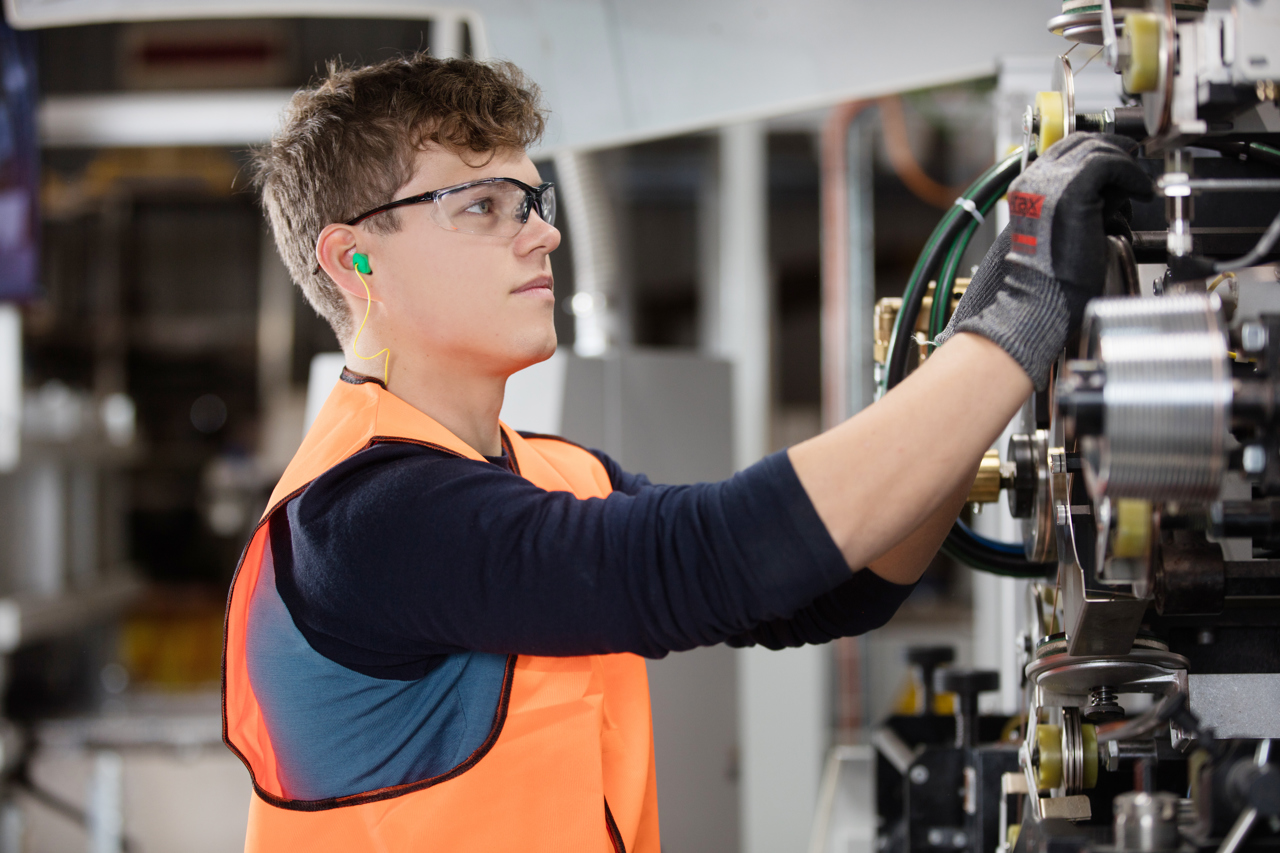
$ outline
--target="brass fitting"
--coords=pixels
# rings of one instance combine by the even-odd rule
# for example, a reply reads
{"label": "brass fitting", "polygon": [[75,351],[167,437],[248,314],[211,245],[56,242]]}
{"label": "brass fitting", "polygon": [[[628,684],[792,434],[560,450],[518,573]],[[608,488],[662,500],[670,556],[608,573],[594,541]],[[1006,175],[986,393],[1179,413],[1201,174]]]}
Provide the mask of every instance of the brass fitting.
{"label": "brass fitting", "polygon": [[902,301],[901,297],[886,297],[875,302],[873,318],[874,333],[873,358],[876,364],[886,365],[893,327],[898,313],[901,309]]}
{"label": "brass fitting", "polygon": [[1001,462],[998,450],[992,448],[985,453],[980,463],[977,475],[967,497],[967,503],[992,503],[999,500],[1001,490],[1011,486],[1016,470],[1016,464],[1012,462]]}
{"label": "brass fitting", "polygon": [[[874,336],[873,341],[873,358],[876,364],[886,364],[894,325],[902,305],[902,299],[898,297],[884,297],[875,303],[873,317]],[[914,331],[922,335],[927,333],[929,317],[931,313],[936,283],[931,281],[918,313]],[[968,285],[971,279],[958,277],[953,288],[949,317]],[[922,345],[920,355],[922,360],[927,356],[927,345]]]}

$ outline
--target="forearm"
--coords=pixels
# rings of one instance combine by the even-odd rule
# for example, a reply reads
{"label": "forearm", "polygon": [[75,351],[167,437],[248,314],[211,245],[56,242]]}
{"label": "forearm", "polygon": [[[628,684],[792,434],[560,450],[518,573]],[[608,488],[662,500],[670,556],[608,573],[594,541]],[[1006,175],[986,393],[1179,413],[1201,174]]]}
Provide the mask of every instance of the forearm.
{"label": "forearm", "polygon": [[[931,546],[935,550],[945,532],[941,516],[954,516],[972,479],[980,459],[1031,391],[1031,383],[1021,366],[995,344],[974,335],[958,334],[901,384],[875,404],[839,426],[789,449],[792,465],[813,506],[850,566],[856,569],[877,563],[896,547],[904,549],[882,566],[893,575],[898,571],[888,566],[906,566]],[[903,541],[928,522],[917,543]]]}
{"label": "forearm", "polygon": [[[953,491],[934,513],[882,556],[870,563],[868,568],[884,579],[899,584],[912,584],[920,578],[938,551],[964,505],[971,487],[973,477],[971,475],[960,487]],[[976,477],[977,466],[973,465],[971,470]]]}

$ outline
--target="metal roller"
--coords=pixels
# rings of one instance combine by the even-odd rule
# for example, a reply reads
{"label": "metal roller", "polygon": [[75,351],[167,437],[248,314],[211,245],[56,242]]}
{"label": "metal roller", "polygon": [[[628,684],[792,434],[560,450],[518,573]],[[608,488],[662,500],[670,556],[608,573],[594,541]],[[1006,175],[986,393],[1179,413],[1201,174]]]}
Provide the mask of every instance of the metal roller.
{"label": "metal roller", "polygon": [[1194,294],[1180,296],[1094,300],[1086,311],[1082,338],[1088,361],[1072,363],[1059,388],[1059,402],[1080,441],[1088,490],[1096,502],[1105,497],[1159,500],[1212,500],[1218,494],[1226,462],[1224,448],[1230,422],[1231,380],[1225,335],[1218,314],[1220,304],[1216,295]]}

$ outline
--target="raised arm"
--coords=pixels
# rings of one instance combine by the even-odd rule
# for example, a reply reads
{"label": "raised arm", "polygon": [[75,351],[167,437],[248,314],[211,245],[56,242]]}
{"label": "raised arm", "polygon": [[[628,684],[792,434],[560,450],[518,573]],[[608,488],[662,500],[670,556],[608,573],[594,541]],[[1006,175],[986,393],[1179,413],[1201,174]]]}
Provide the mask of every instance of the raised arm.
{"label": "raised arm", "polygon": [[937,550],[963,503],[980,459],[1031,391],[1033,385],[1022,367],[999,346],[975,334],[960,334],[878,403],[835,428],[789,449],[791,461],[820,518],[852,568],[868,566],[883,578],[898,583],[914,582]]}
{"label": "raised arm", "polygon": [[1100,295],[1105,277],[1106,234],[1126,232],[1130,196],[1151,197],[1151,181],[1128,153],[1126,139],[1079,133],[1054,146],[1010,187],[1011,222],[980,266],[932,358],[875,405],[833,430],[790,449],[798,477],[852,569],[868,565],[884,578],[905,584],[918,578],[959,510],[980,458],[1031,390],[1047,386],[1050,366],[1079,322],[1089,298]]}

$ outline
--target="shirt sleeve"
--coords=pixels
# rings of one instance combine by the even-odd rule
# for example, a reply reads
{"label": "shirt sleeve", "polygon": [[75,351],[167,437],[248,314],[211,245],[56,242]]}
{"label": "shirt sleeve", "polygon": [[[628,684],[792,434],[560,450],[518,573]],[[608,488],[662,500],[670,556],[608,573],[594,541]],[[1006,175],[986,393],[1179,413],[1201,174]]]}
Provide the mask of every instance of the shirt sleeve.
{"label": "shirt sleeve", "polygon": [[687,486],[656,486],[633,474],[609,498],[583,500],[564,492],[547,492],[497,465],[460,458],[408,443],[385,443],[367,449],[329,470],[286,507],[287,526],[277,559],[277,587],[297,625],[314,648],[337,662],[357,668],[389,669],[460,651],[552,655],[633,652],[650,657],[725,641],[784,645],[822,638],[846,624],[832,615],[868,589],[849,568],[815,512],[785,453],[775,454],[724,482]]}
{"label": "shirt sleeve", "polygon": [[[787,618],[763,622],[745,633],[728,638],[726,644],[736,647],[760,645],[774,650],[828,642],[838,638],[856,636],[883,626],[897,611],[914,590],[917,584],[900,585],[884,579],[868,569],[863,569],[832,590],[819,597]],[[645,475],[627,472],[613,459],[601,451],[591,449],[592,453],[600,460],[608,473],[613,489],[632,495],[652,485]]]}
{"label": "shirt sleeve", "polygon": [[614,491],[633,496],[639,493],[643,489],[653,485],[646,475],[627,472],[613,459],[602,451],[590,449],[591,453],[600,461],[605,468]]}
{"label": "shirt sleeve", "polygon": [[820,596],[788,618],[763,622],[749,631],[728,639],[727,644],[736,647],[760,645],[773,650],[828,642],[837,638],[855,636],[885,625],[915,588],[915,584],[901,585],[885,580],[868,569],[862,569],[836,588]]}

